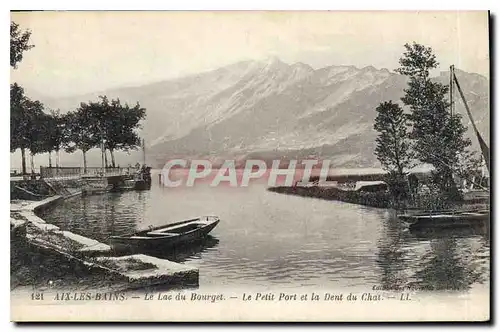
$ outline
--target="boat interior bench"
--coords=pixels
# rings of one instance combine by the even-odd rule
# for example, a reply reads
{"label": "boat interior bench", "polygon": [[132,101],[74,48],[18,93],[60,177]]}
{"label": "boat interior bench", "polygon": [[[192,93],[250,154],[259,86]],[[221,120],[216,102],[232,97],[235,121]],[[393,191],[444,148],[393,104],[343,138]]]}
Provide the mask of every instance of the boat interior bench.
{"label": "boat interior bench", "polygon": [[173,233],[163,232],[160,230],[156,231],[152,231],[147,233],[148,236],[177,236],[180,234],[176,233]]}

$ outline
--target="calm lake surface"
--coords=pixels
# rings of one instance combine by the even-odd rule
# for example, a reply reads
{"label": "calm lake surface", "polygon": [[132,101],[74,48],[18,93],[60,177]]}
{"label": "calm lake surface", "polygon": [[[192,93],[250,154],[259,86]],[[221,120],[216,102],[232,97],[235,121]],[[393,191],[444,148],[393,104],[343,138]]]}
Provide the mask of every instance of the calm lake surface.
{"label": "calm lake surface", "polygon": [[411,285],[427,289],[458,290],[489,286],[489,261],[490,253],[489,228],[452,230],[413,233],[400,224],[390,211],[331,201],[278,194],[267,191],[265,184],[254,184],[247,188],[212,188],[207,185],[191,188],[163,188],[154,182],[151,191],[117,193],[70,199],[48,211],[42,216],[45,220],[67,230],[107,242],[110,235],[121,235],[135,230],[204,215],[218,215],[222,221],[211,233],[212,237],[200,245],[182,249],[163,251],[154,255],[200,268],[200,289],[223,287],[238,288],[292,288],[303,287],[326,288],[355,287],[370,288],[374,285],[391,288]]}

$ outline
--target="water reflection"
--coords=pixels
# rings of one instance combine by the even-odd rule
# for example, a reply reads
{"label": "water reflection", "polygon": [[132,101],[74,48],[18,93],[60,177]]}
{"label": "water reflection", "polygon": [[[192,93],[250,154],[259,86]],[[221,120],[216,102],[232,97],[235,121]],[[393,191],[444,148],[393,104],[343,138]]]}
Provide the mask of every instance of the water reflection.
{"label": "water reflection", "polygon": [[474,284],[482,283],[489,279],[489,228],[478,227],[453,230],[409,230],[389,211],[330,201],[277,194],[267,191],[265,186],[255,185],[242,190],[227,188],[183,188],[169,189],[153,186],[151,191],[118,193],[80,198],[66,201],[47,212],[44,219],[63,228],[107,243],[110,235],[122,235],[145,229],[150,225],[161,225],[202,215],[218,215],[222,222],[211,232],[212,236],[194,246],[171,248],[160,248],[147,254],[182,263],[186,262],[199,268],[201,287],[224,284],[232,287],[276,285],[290,287],[372,287],[375,283],[388,289],[413,285],[438,289],[466,289]]}
{"label": "water reflection", "polygon": [[[172,247],[173,246],[163,247],[158,247],[153,250],[146,250],[142,249],[140,253],[180,263],[182,263],[192,259],[201,259],[203,253],[210,250],[214,250],[220,241],[214,237],[209,235],[209,236],[196,242],[186,244]],[[122,252],[119,254],[131,254],[137,252],[131,251],[129,252]]]}
{"label": "water reflection", "polygon": [[489,278],[488,264],[489,260],[489,226],[484,224],[454,229],[447,228],[429,227],[410,231],[399,222],[394,215],[385,220],[383,234],[378,243],[378,255],[377,262],[381,270],[380,285],[386,289],[400,289],[406,287],[424,290],[468,290],[473,284],[486,282]]}
{"label": "water reflection", "polygon": [[380,285],[385,289],[395,290],[406,286],[407,281],[408,261],[406,258],[408,255],[408,250],[405,244],[404,228],[401,222],[397,219],[395,215],[392,214],[387,216],[383,233],[378,242],[379,251],[378,252],[377,262],[381,268],[382,274],[380,280]]}
{"label": "water reflection", "polygon": [[473,283],[480,281],[480,273],[474,269],[471,259],[465,251],[463,247],[459,250],[457,244],[457,239],[453,237],[430,240],[430,251],[422,259],[415,274],[416,281],[412,282],[410,286],[420,289],[433,290],[466,290],[470,288]]}
{"label": "water reflection", "polygon": [[52,209],[46,210],[41,217],[65,229],[75,233],[90,236],[101,242],[108,243],[110,235],[121,235],[134,232],[138,226],[137,222],[142,216],[146,199],[145,195],[135,195],[124,200],[117,192],[104,195],[83,197],[80,199],[73,199],[66,201]]}
{"label": "water reflection", "polygon": [[464,238],[471,237],[479,237],[483,238],[485,246],[489,246],[490,236],[490,222],[480,222],[472,224],[463,227],[453,228],[429,227],[415,228],[410,230],[411,234],[418,239],[423,240],[428,240],[441,238],[456,237]]}

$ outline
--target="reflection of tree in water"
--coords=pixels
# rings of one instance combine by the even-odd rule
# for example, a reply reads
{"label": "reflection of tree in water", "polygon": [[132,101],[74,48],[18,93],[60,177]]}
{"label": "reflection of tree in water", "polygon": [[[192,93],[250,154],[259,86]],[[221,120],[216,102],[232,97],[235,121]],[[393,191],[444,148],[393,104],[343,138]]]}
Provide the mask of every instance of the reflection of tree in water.
{"label": "reflection of tree in water", "polygon": [[105,205],[94,209],[100,216],[95,217],[94,222],[97,222],[100,229],[92,230],[100,232],[96,234],[89,234],[90,236],[95,238],[104,242],[108,242],[110,235],[121,235],[135,231],[138,219],[136,210],[139,205],[136,200],[135,203],[124,200],[120,193],[111,193],[104,196],[102,202]]}
{"label": "reflection of tree in water", "polygon": [[486,223],[478,225],[478,234],[480,234],[481,235],[485,246],[489,248],[490,248],[490,221],[486,222]]}
{"label": "reflection of tree in water", "polygon": [[475,237],[473,238],[482,237],[485,246],[489,248],[490,227],[490,222],[485,222],[483,223],[477,223],[469,225],[463,227],[451,228],[431,227],[427,227],[411,228],[411,234],[415,237],[422,240],[429,240],[441,238],[448,238],[452,237],[457,238],[468,238]]}
{"label": "reflection of tree in water", "polygon": [[450,229],[436,228],[412,229],[412,233],[417,239],[430,241],[431,252],[424,257],[419,265],[419,272],[414,276],[418,279],[415,283],[415,287],[425,287],[429,289],[447,289],[466,290],[474,283],[479,283],[483,282],[489,278],[489,262],[490,258],[489,249],[490,225],[488,221],[485,223],[476,223],[463,227]]}
{"label": "reflection of tree in water", "polygon": [[418,289],[435,290],[468,290],[473,283],[482,281],[481,273],[475,270],[470,263],[471,253],[463,248],[458,249],[456,237],[444,237],[431,240],[430,245],[431,251],[423,257],[419,266],[419,270],[415,274],[416,281],[410,285]]}
{"label": "reflection of tree in water", "polygon": [[52,210],[44,213],[43,217],[47,222],[55,224],[63,229],[107,243],[110,235],[120,235],[133,232],[136,228],[140,217],[138,213],[141,209],[140,201],[144,200],[144,196],[133,197],[133,199],[128,199],[120,196],[120,193],[111,193],[107,194],[82,197],[78,199],[69,200],[60,205],[55,206]]}
{"label": "reflection of tree in water", "polygon": [[406,251],[403,247],[404,242],[403,229],[400,221],[394,216],[394,215],[390,215],[386,220],[384,224],[383,236],[378,240],[378,252],[377,263],[383,272],[380,281],[380,285],[385,289],[398,289],[405,286],[407,277],[404,274],[407,267],[407,262],[404,257],[406,253]]}
{"label": "reflection of tree in water", "polygon": [[[111,200],[112,195],[101,195],[102,199],[100,202],[101,203],[96,210],[98,219],[101,219],[97,222],[95,222],[95,228],[96,234],[103,234],[103,235],[108,233],[108,222],[110,214],[110,209],[112,205]],[[91,223],[95,221],[89,219],[87,222]]]}
{"label": "reflection of tree in water", "polygon": [[[378,248],[377,263],[381,270],[380,285],[385,289],[399,289],[403,287],[413,287],[417,289],[442,290],[467,290],[472,284],[483,282],[489,275],[489,225],[476,225],[472,227],[467,227],[454,229],[432,228],[418,230],[407,231],[395,215],[384,215],[384,228],[382,232],[383,236],[378,240]],[[427,247],[425,254],[418,253],[418,248]],[[430,242],[430,248],[425,244]]]}

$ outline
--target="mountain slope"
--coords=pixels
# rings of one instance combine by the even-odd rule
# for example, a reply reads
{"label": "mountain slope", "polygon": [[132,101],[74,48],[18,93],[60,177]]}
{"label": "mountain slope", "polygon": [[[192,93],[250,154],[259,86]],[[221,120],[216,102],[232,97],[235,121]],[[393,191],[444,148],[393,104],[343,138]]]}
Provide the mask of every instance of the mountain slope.
{"label": "mountain slope", "polygon": [[[406,78],[385,69],[379,70],[370,66],[361,69],[351,66],[331,66],[315,70],[304,63],[287,64],[274,57],[265,61],[248,61],[238,63],[209,72],[142,86],[111,90],[84,96],[48,101],[49,106],[66,110],[77,107],[80,101],[95,99],[100,93],[131,103],[138,101],[148,110],[143,133],[149,143],[149,160],[157,162],[159,166],[168,159],[175,157],[199,158],[204,157],[213,159],[232,158],[244,159],[254,157],[269,159],[280,157],[317,157],[330,158],[336,166],[351,167],[365,167],[378,166],[373,153],[376,134],[372,127],[378,103],[388,100],[399,102],[406,84]],[[457,75],[480,130],[489,142],[489,81],[481,75],[467,73],[457,70]],[[464,123],[469,123],[462,102],[456,98],[456,110],[464,116]],[[448,73],[444,72],[434,79],[448,84]],[[469,135],[477,149],[476,139],[471,130]]]}

